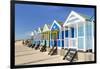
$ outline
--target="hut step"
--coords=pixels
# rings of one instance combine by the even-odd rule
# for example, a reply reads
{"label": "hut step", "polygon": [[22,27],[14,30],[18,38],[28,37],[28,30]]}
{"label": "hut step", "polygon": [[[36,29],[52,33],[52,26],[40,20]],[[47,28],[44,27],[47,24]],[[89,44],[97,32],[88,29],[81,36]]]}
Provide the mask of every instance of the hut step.
{"label": "hut step", "polygon": [[68,60],[70,62],[72,62],[76,60],[75,57],[77,53],[77,50],[75,49],[69,49],[67,53],[65,55],[63,59],[64,61],[65,59]]}

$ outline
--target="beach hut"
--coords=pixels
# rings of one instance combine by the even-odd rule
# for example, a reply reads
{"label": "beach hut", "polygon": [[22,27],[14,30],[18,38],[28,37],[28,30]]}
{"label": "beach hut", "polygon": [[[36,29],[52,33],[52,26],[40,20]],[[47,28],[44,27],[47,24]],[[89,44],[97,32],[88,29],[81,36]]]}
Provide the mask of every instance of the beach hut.
{"label": "beach hut", "polygon": [[34,32],[31,32],[31,40],[32,46],[35,44],[34,39]]}
{"label": "beach hut", "polygon": [[34,42],[36,47],[39,42],[38,39],[38,30],[34,30]]}
{"label": "beach hut", "polygon": [[41,42],[41,37],[42,39],[41,35],[42,37],[41,33],[42,33],[40,26],[38,29],[37,39],[40,44]]}
{"label": "beach hut", "polygon": [[[67,49],[72,48],[77,50],[78,52],[78,57],[79,61],[87,61],[94,60],[93,54],[94,50],[94,22],[90,19],[92,18],[86,15],[81,14],[74,11],[71,11],[71,12],[68,17],[64,24],[63,23],[64,31],[64,48]],[[91,59],[89,53],[89,52],[86,51],[90,51],[91,53]]]}
{"label": "beach hut", "polygon": [[63,35],[62,30],[62,25],[63,23],[59,21],[54,20],[51,26],[50,31],[50,48],[52,48],[54,46],[58,47],[57,48],[57,54],[61,55],[61,50],[63,47],[62,43],[63,45],[62,40],[62,33]]}
{"label": "beach hut", "polygon": [[36,32],[35,30],[35,40],[36,44],[35,48],[36,50],[40,48],[41,44],[41,40],[42,38],[41,33],[41,29],[40,26]]}
{"label": "beach hut", "polygon": [[33,40],[34,32],[31,32],[31,36]]}
{"label": "beach hut", "polygon": [[42,38],[43,42],[42,47],[46,42],[47,49],[49,52],[50,44],[50,25],[46,24],[45,24],[42,31]]}
{"label": "beach hut", "polygon": [[31,38],[26,40],[25,43],[29,44],[28,45],[28,47],[34,48],[33,47],[35,43],[34,40],[34,32],[31,32],[30,34]]}

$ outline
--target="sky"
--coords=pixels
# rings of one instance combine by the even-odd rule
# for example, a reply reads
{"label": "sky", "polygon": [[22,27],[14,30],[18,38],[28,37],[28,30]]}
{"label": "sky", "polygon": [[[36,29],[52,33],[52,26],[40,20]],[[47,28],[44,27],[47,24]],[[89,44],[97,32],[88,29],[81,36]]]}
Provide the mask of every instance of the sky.
{"label": "sky", "polygon": [[29,38],[32,31],[36,30],[40,27],[41,29],[44,25],[45,24],[52,24],[54,20],[60,21],[64,23],[66,20],[71,11],[76,11],[74,12],[80,13],[86,15],[90,17],[94,15],[94,9],[92,8],[85,8],[73,7],[69,7],[65,6],[67,7],[61,6],[52,6],[42,5],[26,4],[16,4],[15,7],[15,39],[17,40],[21,39],[25,39]]}

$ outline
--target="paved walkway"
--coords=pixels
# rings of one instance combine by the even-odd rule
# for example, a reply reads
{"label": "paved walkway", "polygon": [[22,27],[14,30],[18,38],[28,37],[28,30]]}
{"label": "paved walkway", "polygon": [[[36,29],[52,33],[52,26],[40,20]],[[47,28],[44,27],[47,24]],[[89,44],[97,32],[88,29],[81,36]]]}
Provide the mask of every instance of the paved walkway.
{"label": "paved walkway", "polygon": [[31,48],[29,48],[25,46],[23,46],[21,41],[17,42],[15,44],[15,65],[29,65],[33,64],[31,65],[36,64],[46,64],[50,63],[48,64],[53,63],[64,63],[68,61],[66,60],[62,60],[63,57],[59,55],[54,55],[52,56],[48,55],[48,52],[40,52],[39,50],[35,50]]}

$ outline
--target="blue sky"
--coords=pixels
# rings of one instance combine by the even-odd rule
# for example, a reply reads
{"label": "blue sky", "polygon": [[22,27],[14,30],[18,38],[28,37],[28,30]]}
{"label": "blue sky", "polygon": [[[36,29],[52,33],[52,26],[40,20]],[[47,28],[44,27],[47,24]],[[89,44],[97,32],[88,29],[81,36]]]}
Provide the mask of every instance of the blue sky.
{"label": "blue sky", "polygon": [[65,22],[65,21],[67,18],[69,14],[72,10],[77,12],[78,13],[84,14],[89,16],[90,17],[94,15],[94,9],[92,8],[87,8],[71,7],[65,7],[61,6],[63,7],[57,6],[49,6],[37,5],[21,4],[16,4],[15,7],[15,39],[25,39],[30,37],[30,35],[29,35],[33,30],[37,30],[39,26],[40,27],[43,27],[45,23],[46,24],[52,24],[53,20],[55,20]]}

